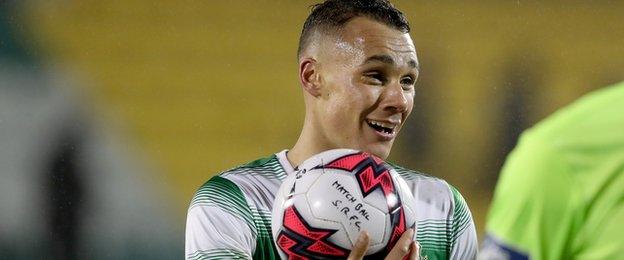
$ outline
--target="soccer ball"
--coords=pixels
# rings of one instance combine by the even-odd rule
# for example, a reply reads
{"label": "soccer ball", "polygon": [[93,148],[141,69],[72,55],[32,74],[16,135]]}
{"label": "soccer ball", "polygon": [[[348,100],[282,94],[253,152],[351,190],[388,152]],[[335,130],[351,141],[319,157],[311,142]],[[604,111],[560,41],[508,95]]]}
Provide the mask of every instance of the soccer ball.
{"label": "soccer ball", "polygon": [[402,234],[409,228],[415,228],[415,202],[407,184],[395,171],[379,158],[364,152],[345,149],[337,149],[323,152],[308,159],[301,164],[295,173],[289,175],[283,182],[276,196],[272,213],[272,234],[280,255],[284,259],[331,258],[346,258],[359,236],[360,231],[365,230],[369,233],[370,241],[366,255],[384,257],[389,252]]}

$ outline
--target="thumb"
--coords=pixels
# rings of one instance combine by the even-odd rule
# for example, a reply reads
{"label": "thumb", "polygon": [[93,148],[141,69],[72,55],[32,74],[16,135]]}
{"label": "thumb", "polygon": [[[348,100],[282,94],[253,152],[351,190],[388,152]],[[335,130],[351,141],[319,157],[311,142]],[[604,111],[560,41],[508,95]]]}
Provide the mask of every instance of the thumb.
{"label": "thumb", "polygon": [[352,250],[347,259],[350,260],[356,260],[363,259],[364,255],[366,252],[368,248],[369,242],[369,236],[367,232],[366,231],[362,231],[353,247]]}

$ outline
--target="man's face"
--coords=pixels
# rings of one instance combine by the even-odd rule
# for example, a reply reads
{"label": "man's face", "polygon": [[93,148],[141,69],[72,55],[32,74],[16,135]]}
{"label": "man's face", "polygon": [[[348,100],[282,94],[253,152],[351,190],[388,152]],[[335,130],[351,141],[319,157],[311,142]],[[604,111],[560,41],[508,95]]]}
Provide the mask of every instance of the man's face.
{"label": "man's face", "polygon": [[409,35],[368,18],[358,17],[348,22],[339,36],[323,39],[319,46],[319,58],[318,62],[321,90],[321,95],[317,98],[314,106],[316,127],[319,132],[318,140],[326,149],[337,148],[350,148],[366,151],[385,159],[389,154],[396,137],[413,108],[414,85],[418,76],[418,61],[414,45]]}

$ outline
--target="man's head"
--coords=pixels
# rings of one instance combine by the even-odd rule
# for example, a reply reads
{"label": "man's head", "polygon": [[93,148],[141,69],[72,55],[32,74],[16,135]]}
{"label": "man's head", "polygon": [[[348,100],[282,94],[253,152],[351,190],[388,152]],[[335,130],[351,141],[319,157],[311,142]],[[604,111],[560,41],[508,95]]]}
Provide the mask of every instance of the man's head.
{"label": "man's head", "polygon": [[304,23],[301,35],[299,41],[298,53],[298,58],[301,58],[301,54],[311,42],[312,36],[319,32],[326,34],[338,33],[344,26],[347,22],[356,17],[365,17],[379,22],[404,33],[410,33],[410,27],[408,22],[402,13],[386,0],[327,0],[322,3],[314,5],[310,14]]}
{"label": "man's head", "polygon": [[303,88],[306,107],[306,117],[300,141],[304,142],[312,154],[334,148],[349,148],[367,151],[383,158],[388,156],[396,135],[412,110],[414,93],[414,84],[418,76],[418,62],[414,45],[408,33],[410,29],[404,15],[385,0],[329,0],[314,6],[311,14],[306,21],[302,33],[298,50],[300,80]]}

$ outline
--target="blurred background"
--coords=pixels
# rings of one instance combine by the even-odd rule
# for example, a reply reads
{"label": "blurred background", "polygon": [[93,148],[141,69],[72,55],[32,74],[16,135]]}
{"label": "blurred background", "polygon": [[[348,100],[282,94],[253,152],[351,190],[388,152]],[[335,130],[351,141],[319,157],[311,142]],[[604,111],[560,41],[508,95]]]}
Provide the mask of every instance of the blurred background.
{"label": "blurred background", "polygon": [[[201,184],[218,172],[289,147],[297,140],[303,117],[303,105],[297,78],[296,50],[300,29],[314,1],[292,0],[173,1],[121,0],[100,1],[86,0],[14,1],[0,0],[0,259],[171,259],[183,257],[185,214],[192,195]],[[422,66],[413,113],[389,160],[445,179],[460,189],[471,208],[481,237],[486,213],[499,170],[521,131],[587,92],[624,79],[624,1],[398,1],[393,3],[408,15]]]}

